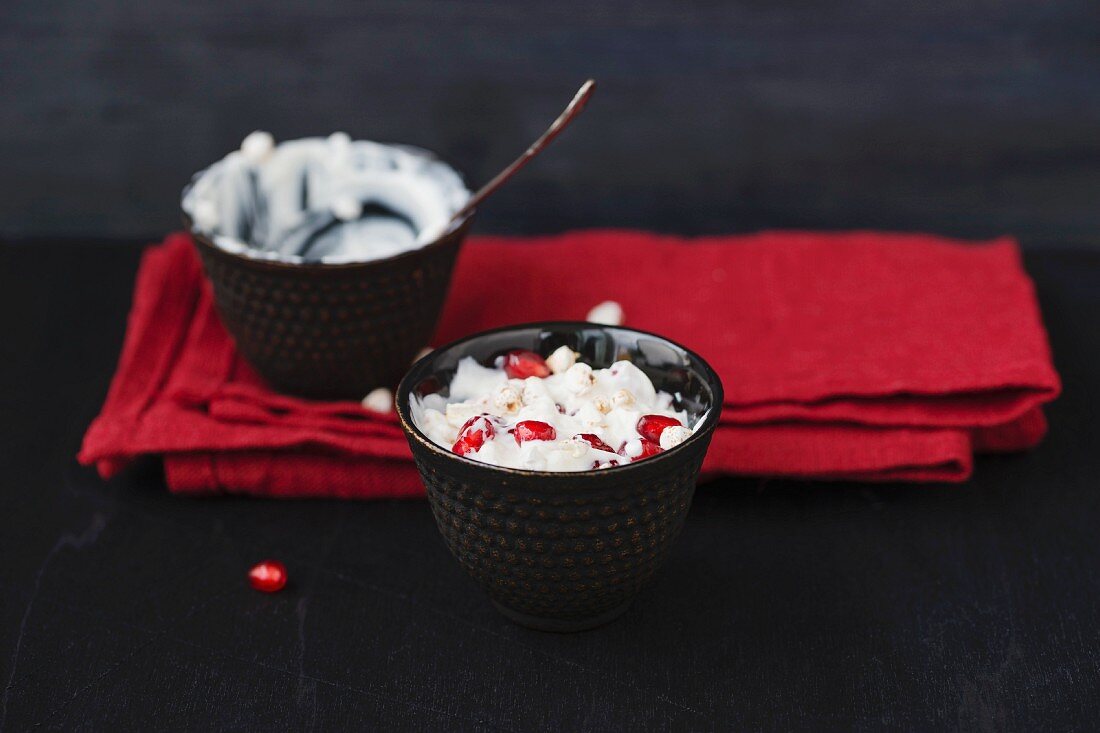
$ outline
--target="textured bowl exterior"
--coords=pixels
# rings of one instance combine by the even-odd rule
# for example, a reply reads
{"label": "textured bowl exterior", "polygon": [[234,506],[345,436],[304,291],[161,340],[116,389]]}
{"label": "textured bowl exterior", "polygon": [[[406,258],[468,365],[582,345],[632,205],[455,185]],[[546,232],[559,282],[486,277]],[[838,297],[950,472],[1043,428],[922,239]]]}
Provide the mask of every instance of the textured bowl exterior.
{"label": "textured bowl exterior", "polygon": [[376,387],[395,385],[416,353],[428,343],[436,327],[450,282],[456,257],[473,217],[443,238],[411,252],[372,262],[341,264],[289,264],[256,259],[224,251],[199,234],[193,236],[213,291],[216,308],[240,353],[275,389],[312,398],[359,399]]}
{"label": "textured bowl exterior", "polygon": [[[665,560],[681,529],[693,497],[695,482],[718,419],[709,419],[695,437],[676,448],[649,459],[610,469],[572,473],[520,471],[492,466],[456,456],[433,443],[411,426],[407,403],[415,383],[431,373],[430,356],[416,365],[398,389],[398,412],[428,494],[434,517],[448,547],[469,575],[483,587],[501,611],[519,623],[544,630],[575,631],[597,626],[620,614]],[[706,366],[715,385],[710,394],[721,403],[721,385]]]}
{"label": "textured bowl exterior", "polygon": [[416,463],[425,484],[435,519],[450,551],[497,604],[521,616],[548,620],[546,624],[528,621],[528,625],[565,630],[588,627],[588,623],[628,604],[664,561],[682,527],[693,496],[696,480],[710,436],[659,465],[637,465],[635,471],[604,471],[604,475],[504,479],[491,469],[464,466],[459,470],[443,456],[413,447]]}

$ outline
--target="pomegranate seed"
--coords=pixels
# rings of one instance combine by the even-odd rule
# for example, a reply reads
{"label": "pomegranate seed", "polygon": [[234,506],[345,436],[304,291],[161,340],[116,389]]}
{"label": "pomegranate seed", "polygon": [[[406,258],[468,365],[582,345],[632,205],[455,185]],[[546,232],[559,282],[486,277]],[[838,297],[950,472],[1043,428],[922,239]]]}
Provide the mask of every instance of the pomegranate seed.
{"label": "pomegranate seed", "polygon": [[459,429],[459,435],[463,435],[477,433],[482,435],[486,439],[491,439],[495,436],[494,424],[490,415],[483,414],[470,419]]}
{"label": "pomegranate seed", "polygon": [[513,433],[517,444],[521,444],[527,441],[547,441],[556,439],[556,431],[553,426],[541,421],[530,420],[520,422],[515,425]]}
{"label": "pomegranate seed", "polygon": [[496,433],[492,422],[487,415],[483,414],[470,419],[459,429],[458,439],[452,447],[452,452],[462,455],[479,450],[487,439],[492,439]]}
{"label": "pomegranate seed", "polygon": [[452,452],[458,455],[463,456],[469,453],[477,451],[481,447],[475,445],[465,437],[461,437],[452,445]]}
{"label": "pomegranate seed", "polygon": [[594,434],[578,434],[576,437],[586,442],[594,448],[603,451],[613,453],[616,451]]}
{"label": "pomegranate seed", "polygon": [[514,350],[507,353],[504,358],[503,369],[509,378],[524,379],[531,376],[542,378],[550,376],[550,370],[544,359],[534,352],[525,350]]}
{"label": "pomegranate seed", "polygon": [[638,421],[636,428],[637,432],[644,438],[655,443],[659,443],[661,433],[668,427],[675,426],[683,426],[678,419],[660,415],[649,415],[643,415]]}
{"label": "pomegranate seed", "polygon": [[633,462],[656,455],[664,451],[659,444],[646,438],[640,438],[639,441],[641,445],[641,452],[637,455],[632,457],[627,454],[626,449],[627,443],[624,443],[617,452],[620,455],[628,458]]}
{"label": "pomegranate seed", "polygon": [[249,572],[249,580],[252,587],[257,590],[268,593],[277,592],[284,588],[287,582],[287,573],[286,568],[282,563],[275,560],[268,559],[261,562],[252,567]]}
{"label": "pomegranate seed", "polygon": [[618,460],[612,459],[608,461],[603,463],[597,460],[593,462],[592,468],[595,469],[610,467],[619,465]]}

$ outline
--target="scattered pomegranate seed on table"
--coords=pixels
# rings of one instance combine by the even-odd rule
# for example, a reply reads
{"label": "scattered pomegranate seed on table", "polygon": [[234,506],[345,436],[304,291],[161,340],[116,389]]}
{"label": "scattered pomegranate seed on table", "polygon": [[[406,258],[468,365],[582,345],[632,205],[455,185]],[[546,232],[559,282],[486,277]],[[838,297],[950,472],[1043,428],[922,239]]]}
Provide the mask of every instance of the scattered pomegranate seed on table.
{"label": "scattered pomegranate seed on table", "polygon": [[546,361],[539,355],[531,351],[525,350],[513,350],[504,355],[503,369],[509,378],[522,379],[533,377],[545,378],[551,373]]}
{"label": "scattered pomegranate seed on table", "polygon": [[553,426],[541,421],[533,420],[525,420],[516,424],[513,431],[515,439],[518,445],[528,441],[550,441],[556,439],[556,431]]}
{"label": "scattered pomegranate seed on table", "polygon": [[287,569],[282,563],[275,560],[268,559],[261,562],[252,567],[249,572],[249,580],[252,587],[256,590],[268,593],[278,592],[284,588],[287,582]]}

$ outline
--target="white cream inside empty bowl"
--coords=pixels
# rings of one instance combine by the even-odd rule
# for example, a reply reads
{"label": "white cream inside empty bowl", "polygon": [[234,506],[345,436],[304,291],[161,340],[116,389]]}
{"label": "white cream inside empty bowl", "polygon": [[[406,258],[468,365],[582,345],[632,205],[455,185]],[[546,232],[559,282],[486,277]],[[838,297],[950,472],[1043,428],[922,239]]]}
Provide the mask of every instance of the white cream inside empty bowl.
{"label": "white cream inside empty bowl", "polygon": [[196,175],[183,193],[182,208],[191,221],[194,233],[203,235],[223,250],[251,257],[294,263],[339,264],[383,259],[428,245],[450,230],[453,217],[471,197],[459,174],[429,152],[414,148],[351,139],[341,132],[325,138],[306,138],[275,144],[269,134],[257,131],[246,138],[239,149]]}

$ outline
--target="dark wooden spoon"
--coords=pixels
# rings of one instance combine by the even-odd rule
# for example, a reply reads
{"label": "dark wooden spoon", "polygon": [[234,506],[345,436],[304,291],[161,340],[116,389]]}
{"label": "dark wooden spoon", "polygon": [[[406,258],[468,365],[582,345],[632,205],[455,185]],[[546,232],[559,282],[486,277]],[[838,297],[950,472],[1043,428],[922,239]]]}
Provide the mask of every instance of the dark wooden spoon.
{"label": "dark wooden spoon", "polygon": [[582,85],[566,108],[541,136],[529,146],[527,150],[475,193],[468,201],[451,219],[451,223],[462,219],[468,215],[509,180],[531,160],[541,153],[581,112],[590,98],[597,83],[590,79]]}

